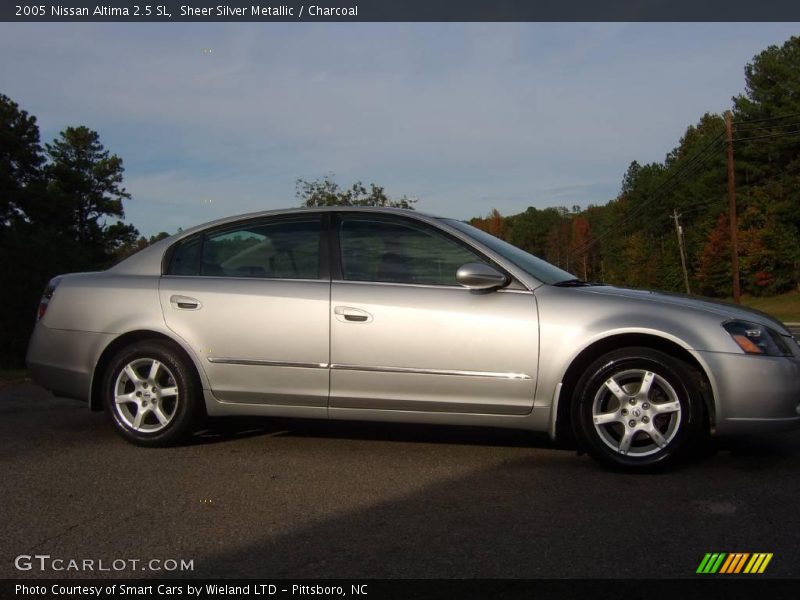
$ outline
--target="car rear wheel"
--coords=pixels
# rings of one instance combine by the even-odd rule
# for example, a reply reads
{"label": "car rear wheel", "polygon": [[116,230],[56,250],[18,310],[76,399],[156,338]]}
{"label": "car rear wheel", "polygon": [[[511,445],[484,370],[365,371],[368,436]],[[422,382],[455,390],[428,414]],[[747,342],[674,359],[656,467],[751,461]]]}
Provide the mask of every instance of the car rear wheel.
{"label": "car rear wheel", "polygon": [[613,351],[594,361],[577,384],[572,407],[573,428],[580,444],[594,458],[610,468],[629,470],[653,470],[669,467],[688,455],[706,429],[700,381],[697,372],[685,363],[657,350],[633,347]]}
{"label": "car rear wheel", "polygon": [[200,411],[199,389],[192,374],[181,355],[168,345],[157,341],[143,341],[130,345],[119,352],[114,358],[106,371],[104,381],[104,407],[117,431],[127,440],[137,445],[150,446],[166,446],[181,442],[193,432],[197,424]]}

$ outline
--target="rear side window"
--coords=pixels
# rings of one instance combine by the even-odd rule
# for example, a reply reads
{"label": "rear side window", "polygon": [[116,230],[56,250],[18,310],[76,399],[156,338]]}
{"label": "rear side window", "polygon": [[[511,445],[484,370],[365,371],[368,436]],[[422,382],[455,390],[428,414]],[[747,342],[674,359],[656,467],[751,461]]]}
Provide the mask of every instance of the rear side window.
{"label": "rear side window", "polygon": [[322,235],[320,219],[307,219],[275,222],[253,221],[222,230],[213,231],[198,237],[197,243],[193,245],[191,240],[181,244],[174,251],[169,270],[170,275],[193,275],[227,277],[277,278],[286,279],[316,279],[320,277],[320,246]]}

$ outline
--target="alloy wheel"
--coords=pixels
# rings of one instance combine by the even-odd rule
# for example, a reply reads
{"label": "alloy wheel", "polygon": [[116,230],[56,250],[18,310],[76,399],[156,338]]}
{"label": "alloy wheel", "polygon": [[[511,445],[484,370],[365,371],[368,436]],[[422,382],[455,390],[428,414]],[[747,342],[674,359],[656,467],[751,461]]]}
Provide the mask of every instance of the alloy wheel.
{"label": "alloy wheel", "polygon": [[139,358],[128,363],[119,371],[114,384],[114,409],[119,419],[128,427],[134,431],[142,433],[156,433],[167,427],[174,420],[180,400],[180,392],[173,373],[164,363],[152,358]]}
{"label": "alloy wheel", "polygon": [[604,444],[620,455],[635,457],[645,457],[658,453],[670,443],[679,431],[682,417],[681,403],[675,390],[665,378],[652,371],[644,369],[629,369],[610,375],[595,394],[592,405],[592,419],[596,432]]}

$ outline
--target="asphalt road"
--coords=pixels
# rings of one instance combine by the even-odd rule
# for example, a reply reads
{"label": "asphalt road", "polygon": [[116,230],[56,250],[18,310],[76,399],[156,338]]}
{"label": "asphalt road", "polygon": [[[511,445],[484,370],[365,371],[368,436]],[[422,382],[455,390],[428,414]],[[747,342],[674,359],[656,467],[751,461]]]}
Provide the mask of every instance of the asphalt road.
{"label": "asphalt road", "polygon": [[[193,559],[192,577],[374,578],[389,577],[461,578],[480,577],[691,577],[705,552],[774,552],[765,576],[800,576],[800,432],[724,442],[713,454],[676,472],[659,475],[635,476],[606,472],[587,457],[553,447],[546,438],[520,432],[479,429],[271,420],[221,423],[188,446],[171,449],[140,449],[119,440],[102,414],[90,413],[82,403],[54,397],[29,383],[0,389],[0,526],[0,577],[91,576],[89,572],[15,571],[14,560],[17,555],[47,554],[68,560]],[[129,570],[93,575],[155,577],[167,574]]]}

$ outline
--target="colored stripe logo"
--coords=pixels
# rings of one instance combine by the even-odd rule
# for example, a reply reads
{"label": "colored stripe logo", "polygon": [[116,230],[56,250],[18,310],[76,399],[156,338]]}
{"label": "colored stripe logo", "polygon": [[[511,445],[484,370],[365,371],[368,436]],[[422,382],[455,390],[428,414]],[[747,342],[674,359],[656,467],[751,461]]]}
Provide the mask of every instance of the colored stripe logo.
{"label": "colored stripe logo", "polygon": [[695,573],[702,574],[762,574],[773,557],[773,553],[706,553]]}

